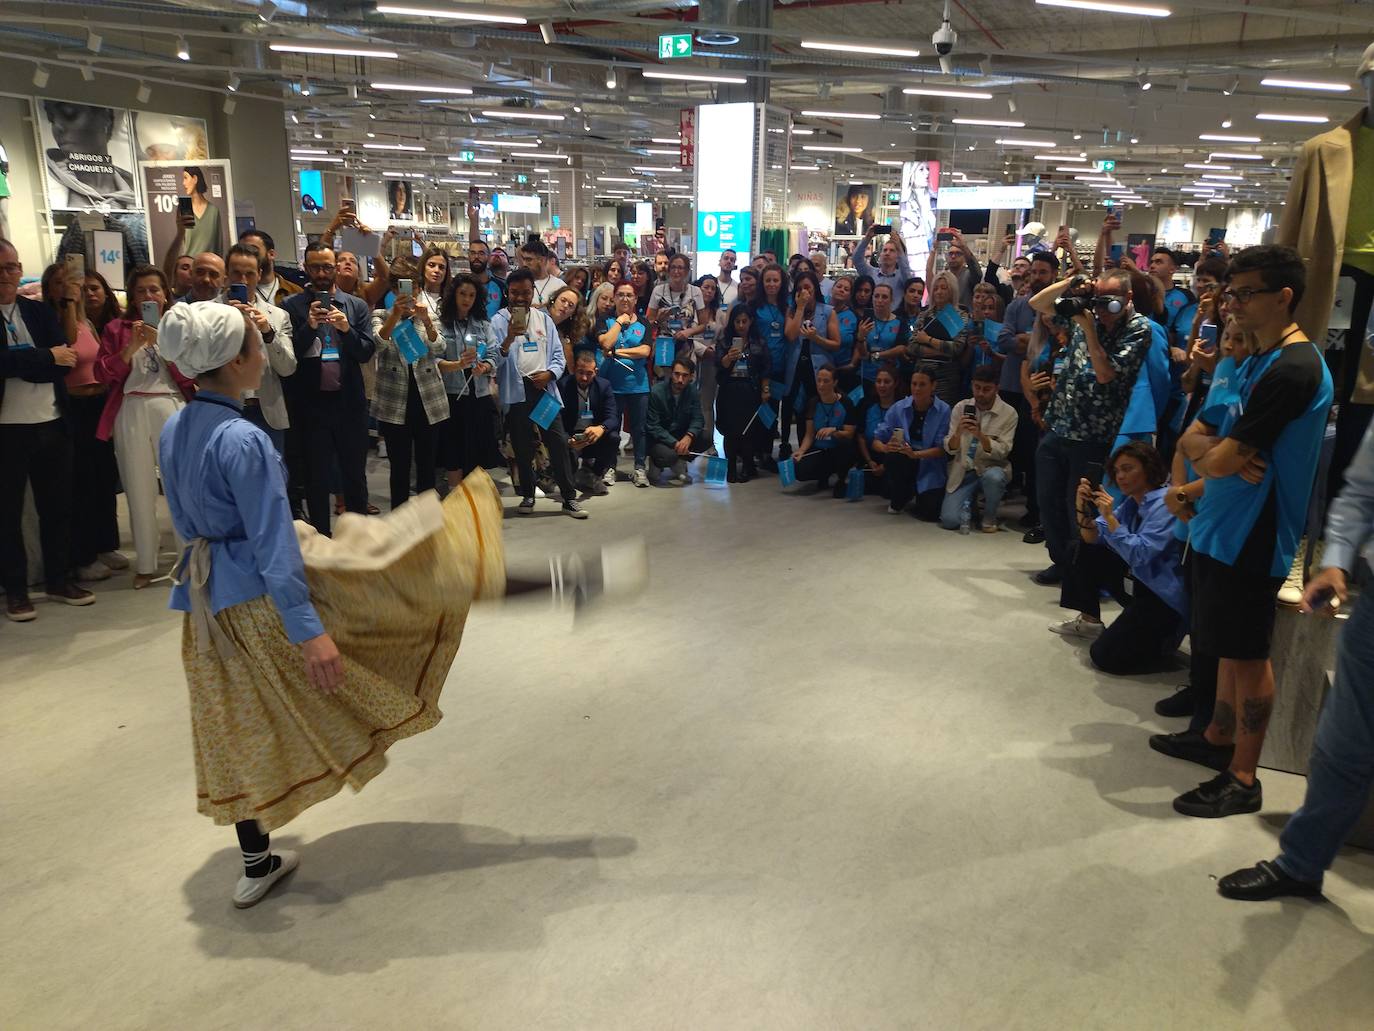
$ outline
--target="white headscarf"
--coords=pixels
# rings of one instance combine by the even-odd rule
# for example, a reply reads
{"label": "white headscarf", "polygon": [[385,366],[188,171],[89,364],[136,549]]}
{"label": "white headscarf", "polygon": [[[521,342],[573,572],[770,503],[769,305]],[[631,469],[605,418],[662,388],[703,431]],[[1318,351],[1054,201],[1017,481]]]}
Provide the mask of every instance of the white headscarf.
{"label": "white headscarf", "polygon": [[194,377],[222,367],[238,356],[243,346],[247,323],[241,311],[231,306],[212,302],[190,303],[183,302],[172,306],[162,317],[157,328],[158,349],[163,357],[176,365],[183,375]]}

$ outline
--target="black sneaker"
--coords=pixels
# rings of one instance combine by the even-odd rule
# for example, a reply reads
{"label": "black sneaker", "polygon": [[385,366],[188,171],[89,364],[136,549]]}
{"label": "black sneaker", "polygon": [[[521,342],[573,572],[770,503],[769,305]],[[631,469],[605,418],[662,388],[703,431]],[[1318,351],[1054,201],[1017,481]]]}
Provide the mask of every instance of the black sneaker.
{"label": "black sneaker", "polygon": [[1248,901],[1261,901],[1290,896],[1307,897],[1321,897],[1321,885],[1298,880],[1289,876],[1275,862],[1261,861],[1254,867],[1238,870],[1221,878],[1217,886],[1218,893],[1227,898]]}
{"label": "black sneaker", "polygon": [[1249,788],[1235,778],[1231,771],[1227,770],[1218,774],[1215,778],[1176,798],[1173,803],[1174,809],[1181,814],[1201,818],[1222,818],[1226,816],[1258,812],[1262,807],[1262,787],[1258,778]]}
{"label": "black sneaker", "polygon": [[1023,543],[1032,544],[1043,544],[1045,540],[1045,534],[1043,528],[1039,526],[1034,526],[1025,533],[1022,538]]}
{"label": "black sneaker", "polygon": [[1154,707],[1154,711],[1158,716],[1173,718],[1191,716],[1194,708],[1193,697],[1191,686],[1185,686],[1172,695],[1157,702]]}
{"label": "black sneaker", "polygon": [[1060,584],[1063,578],[1062,574],[1057,566],[1052,565],[1034,574],[1032,578],[1036,584],[1044,586],[1051,586]]}
{"label": "black sneaker", "polygon": [[1224,771],[1228,768],[1234,753],[1234,745],[1215,745],[1208,741],[1201,732],[1188,730],[1176,733],[1150,735],[1149,746],[1162,754],[1192,762],[1219,771]]}
{"label": "black sneaker", "polygon": [[562,513],[576,519],[582,520],[588,518],[589,514],[580,506],[576,500],[569,499],[563,501],[562,508]]}
{"label": "black sneaker", "polygon": [[535,505],[535,499],[532,497],[527,497],[522,499],[516,510],[518,515],[527,516],[533,513]]}
{"label": "black sneaker", "polygon": [[1019,518],[1018,524],[1021,528],[1026,530],[1039,529],[1039,521],[1038,517],[1033,516],[1028,513]]}

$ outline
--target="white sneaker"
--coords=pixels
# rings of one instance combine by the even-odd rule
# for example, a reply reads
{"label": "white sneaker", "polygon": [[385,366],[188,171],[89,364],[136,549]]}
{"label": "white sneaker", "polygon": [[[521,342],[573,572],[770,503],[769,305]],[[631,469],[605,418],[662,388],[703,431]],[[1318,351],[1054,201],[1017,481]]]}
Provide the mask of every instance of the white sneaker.
{"label": "white sneaker", "polygon": [[97,561],[87,566],[79,567],[76,571],[76,578],[78,582],[90,582],[108,579],[112,574],[110,568],[101,562]]}
{"label": "white sneaker", "polygon": [[1047,629],[1051,632],[1062,636],[1071,638],[1094,639],[1100,635],[1104,628],[1103,623],[1090,621],[1081,614],[1073,619],[1050,625]]}
{"label": "white sneaker", "polygon": [[277,870],[265,876],[256,878],[241,876],[233,894],[233,903],[236,908],[250,908],[262,900],[276,883],[297,868],[300,859],[296,852],[288,850],[280,850],[273,852],[281,861]]}
{"label": "white sneaker", "polygon": [[109,552],[101,553],[97,556],[99,562],[111,570],[120,571],[128,569],[130,565],[129,559],[119,551],[113,551]]}
{"label": "white sneaker", "polygon": [[602,482],[604,486],[608,488],[614,486],[616,479],[616,470],[614,464],[606,469],[602,476]]}
{"label": "white sneaker", "polygon": [[1277,595],[1277,603],[1286,607],[1295,608],[1300,606],[1305,587],[1305,567],[1307,540],[1304,536],[1300,541],[1288,574]]}
{"label": "white sneaker", "polygon": [[650,486],[650,482],[645,469],[636,467],[632,475],[632,482],[635,487],[640,488],[646,488]]}

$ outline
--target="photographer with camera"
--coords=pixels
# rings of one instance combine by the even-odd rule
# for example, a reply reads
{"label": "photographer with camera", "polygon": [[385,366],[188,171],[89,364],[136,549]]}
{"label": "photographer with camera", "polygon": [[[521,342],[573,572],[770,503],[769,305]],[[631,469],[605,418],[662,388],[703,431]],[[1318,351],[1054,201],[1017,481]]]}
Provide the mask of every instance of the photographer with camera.
{"label": "photographer with camera", "polygon": [[1114,269],[1094,282],[1078,275],[1044,289],[1031,299],[1031,306],[1038,312],[1058,315],[1074,322],[1072,336],[1045,415],[1046,432],[1037,451],[1037,484],[1043,529],[1052,564],[1034,576],[1041,586],[1061,583],[1068,560],[1076,504],[1074,494],[1088,462],[1103,462],[1118,430],[1151,339],[1150,319],[1133,311],[1130,276]]}

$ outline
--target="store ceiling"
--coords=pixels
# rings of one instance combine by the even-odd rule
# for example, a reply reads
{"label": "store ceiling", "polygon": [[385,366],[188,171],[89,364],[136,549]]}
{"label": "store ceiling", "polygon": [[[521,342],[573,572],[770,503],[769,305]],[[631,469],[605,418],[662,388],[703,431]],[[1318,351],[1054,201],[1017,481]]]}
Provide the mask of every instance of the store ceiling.
{"label": "store ceiling", "polygon": [[[606,0],[521,4],[389,0],[401,13],[354,0],[188,0],[7,3],[0,53],[8,57],[226,93],[233,77],[240,93],[285,99],[292,146],[326,151],[327,167],[415,173],[484,186],[509,183],[516,173],[565,183],[579,168],[588,189],[609,189],[604,176],[635,179],[616,188],[664,199],[690,185],[690,174],[636,169],[673,167],[674,139],[680,108],[718,99],[749,99],[766,84],[771,103],[793,110],[797,127],[813,133],[794,140],[793,167],[895,181],[901,159],[938,159],[970,178],[1017,182],[1038,175],[1046,195],[1086,201],[1116,185],[1156,204],[1223,196],[1244,203],[1277,203],[1298,142],[1355,114],[1365,99],[1352,74],[1374,33],[1374,9],[1368,3],[1137,1],[1175,9],[1165,18],[1068,9],[1030,0],[951,0],[951,23],[959,37],[943,69],[930,39],[943,19],[939,0],[744,0]],[[1116,160],[1116,184],[1084,182],[1065,170],[1079,158]],[[658,35],[676,31],[697,34],[693,58],[659,62]],[[1342,93],[1262,86],[1269,76],[1322,80],[1354,88]],[[747,79],[745,86],[649,79],[644,72],[687,72]],[[272,48],[309,45],[388,52],[396,57],[301,53]],[[990,100],[903,94],[903,88],[952,89],[991,94]],[[911,50],[919,57],[821,49],[806,43]],[[385,83],[471,89],[471,94],[419,93],[378,86]],[[1260,114],[1312,116],[1327,122],[1262,121]],[[740,37],[735,45],[709,46],[700,37],[714,33]],[[1022,122],[1020,126],[957,125],[955,118]],[[1260,138],[1259,144],[1198,139],[1203,134]],[[510,22],[428,16],[435,11],[503,18]],[[802,145],[859,148],[859,153],[802,151]],[[487,159],[473,164],[448,161],[463,150]],[[1216,151],[1258,156],[1260,160],[1209,158]],[[91,51],[88,30],[101,36],[99,53]]]}

